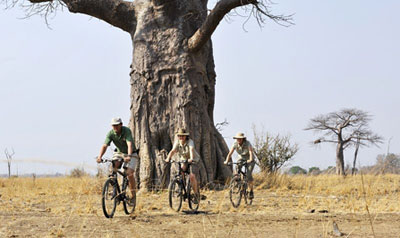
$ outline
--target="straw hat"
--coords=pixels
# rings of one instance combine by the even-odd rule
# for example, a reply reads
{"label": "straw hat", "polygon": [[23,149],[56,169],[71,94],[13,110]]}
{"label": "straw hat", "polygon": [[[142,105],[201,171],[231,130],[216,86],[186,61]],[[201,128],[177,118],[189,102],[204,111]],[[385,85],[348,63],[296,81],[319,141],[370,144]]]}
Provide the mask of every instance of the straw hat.
{"label": "straw hat", "polygon": [[180,128],[176,134],[177,136],[181,135],[185,136],[189,136],[189,134],[190,133],[186,132],[186,130],[181,128],[181,130]]}
{"label": "straw hat", "polygon": [[245,133],[237,133],[236,136],[233,137],[233,139],[246,139],[245,135],[243,134]]}
{"label": "straw hat", "polygon": [[112,118],[111,123],[111,125],[117,125],[122,124],[122,122],[121,118],[117,118],[119,117],[115,118]]}

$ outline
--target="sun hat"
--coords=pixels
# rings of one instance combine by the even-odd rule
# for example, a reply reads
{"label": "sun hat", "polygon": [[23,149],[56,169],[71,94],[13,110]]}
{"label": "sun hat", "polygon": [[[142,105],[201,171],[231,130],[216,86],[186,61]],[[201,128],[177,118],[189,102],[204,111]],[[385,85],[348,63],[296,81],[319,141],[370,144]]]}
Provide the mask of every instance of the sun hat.
{"label": "sun hat", "polygon": [[237,135],[232,138],[234,139],[246,139],[246,138],[244,134],[245,133],[240,133],[240,132],[236,134]]}
{"label": "sun hat", "polygon": [[190,133],[186,132],[186,130],[181,128],[181,130],[180,128],[176,134],[177,136],[181,135],[185,136],[189,136],[189,134]]}
{"label": "sun hat", "polygon": [[122,122],[121,118],[117,118],[119,117],[115,118],[112,118],[111,123],[111,125],[117,125],[122,124]]}

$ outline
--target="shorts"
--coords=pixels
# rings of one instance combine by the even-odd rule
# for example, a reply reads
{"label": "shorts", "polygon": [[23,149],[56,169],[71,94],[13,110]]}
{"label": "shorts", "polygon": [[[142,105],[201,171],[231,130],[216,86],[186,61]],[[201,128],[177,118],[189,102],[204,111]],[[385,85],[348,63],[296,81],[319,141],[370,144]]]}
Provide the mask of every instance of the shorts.
{"label": "shorts", "polygon": [[[250,182],[254,180],[254,179],[252,175],[252,173],[254,169],[255,165],[255,161],[253,160],[254,161],[248,164],[247,165],[247,171],[246,176],[248,180],[249,182],[250,180]],[[239,160],[238,161],[239,163]]]}
{"label": "shorts", "polygon": [[[135,170],[137,164],[138,158],[138,157],[137,153],[133,153],[130,161],[128,162],[124,162],[123,165],[124,169],[125,167],[130,169]],[[112,160],[123,160],[125,155],[119,152],[115,152],[113,155]],[[120,166],[118,169],[121,168]]]}
{"label": "shorts", "polygon": [[[189,168],[190,172],[190,174],[194,174],[197,178],[199,175],[199,168],[197,163],[190,163]],[[178,166],[180,165],[176,163],[173,163],[171,169],[171,178],[178,174],[179,170]],[[186,167],[189,163],[184,163],[184,164]]]}

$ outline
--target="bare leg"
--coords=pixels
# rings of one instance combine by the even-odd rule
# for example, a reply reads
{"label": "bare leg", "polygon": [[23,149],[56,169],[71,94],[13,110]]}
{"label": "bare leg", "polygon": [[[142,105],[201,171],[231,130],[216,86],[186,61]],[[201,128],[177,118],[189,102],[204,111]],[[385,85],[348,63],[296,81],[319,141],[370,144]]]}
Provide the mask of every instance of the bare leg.
{"label": "bare leg", "polygon": [[192,172],[189,176],[190,181],[193,186],[193,191],[194,189],[195,194],[198,194],[199,189],[198,188],[198,183],[196,177]]}
{"label": "bare leg", "polygon": [[132,195],[132,198],[135,198],[136,196],[136,185],[134,175],[134,170],[129,168],[126,171],[129,183],[129,187]]}

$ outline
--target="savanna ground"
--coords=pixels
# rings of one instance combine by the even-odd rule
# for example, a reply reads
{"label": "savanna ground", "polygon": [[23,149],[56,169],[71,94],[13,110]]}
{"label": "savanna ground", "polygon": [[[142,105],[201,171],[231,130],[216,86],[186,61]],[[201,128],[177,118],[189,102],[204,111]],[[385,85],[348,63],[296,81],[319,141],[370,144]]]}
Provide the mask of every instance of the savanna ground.
{"label": "savanna ground", "polygon": [[[200,214],[176,213],[168,207],[167,192],[142,193],[138,194],[138,205],[133,215],[129,216],[125,215],[120,204],[113,219],[106,219],[101,211],[100,195],[104,179],[86,177],[82,178],[22,178],[0,179],[0,237],[158,237],[328,237],[334,237],[332,222],[337,224],[344,237],[400,237],[400,175],[373,175],[340,177],[336,176],[271,176],[266,178],[258,174],[254,204],[248,207],[242,204],[236,209],[231,206],[227,190],[217,191],[202,191],[208,198],[200,203]],[[188,206],[184,203],[183,210],[188,210]]]}

